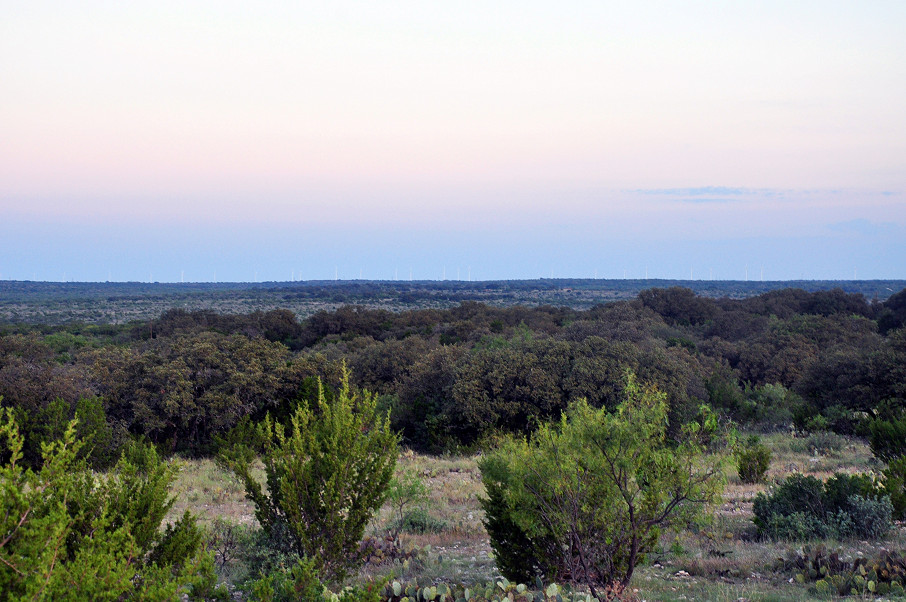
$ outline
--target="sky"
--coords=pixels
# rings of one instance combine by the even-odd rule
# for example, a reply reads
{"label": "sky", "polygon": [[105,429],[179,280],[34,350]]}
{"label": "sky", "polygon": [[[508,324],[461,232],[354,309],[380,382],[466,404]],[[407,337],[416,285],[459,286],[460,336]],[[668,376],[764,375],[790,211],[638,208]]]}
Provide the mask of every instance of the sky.
{"label": "sky", "polygon": [[316,279],[490,279],[556,277],[738,279],[906,279],[906,2],[896,1],[530,1],[209,2],[157,0],[153,2],[0,0],[0,279],[64,281],[249,281]]}

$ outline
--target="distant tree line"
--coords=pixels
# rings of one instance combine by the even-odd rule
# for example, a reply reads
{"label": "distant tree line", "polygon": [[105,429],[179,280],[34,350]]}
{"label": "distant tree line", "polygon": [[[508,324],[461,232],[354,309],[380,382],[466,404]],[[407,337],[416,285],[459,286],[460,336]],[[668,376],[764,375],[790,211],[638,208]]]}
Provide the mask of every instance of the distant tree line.
{"label": "distant tree line", "polygon": [[407,446],[429,452],[472,448],[501,433],[533,430],[539,421],[559,417],[573,399],[586,398],[592,407],[613,409],[626,397],[624,373],[629,370],[667,395],[673,434],[706,403],[727,418],[765,429],[792,424],[801,429],[829,429],[842,433],[868,435],[874,420],[900,421],[906,412],[906,290],[878,303],[841,290],[812,292],[787,288],[744,299],[706,299],[688,289],[674,287],[641,291],[636,299],[595,306],[586,310],[547,306],[494,307],[469,300],[451,308],[394,312],[354,306],[319,312],[301,321],[287,309],[236,314],[170,309],[155,319],[120,325],[7,325],[0,328],[0,394],[26,436],[25,458],[38,461],[41,442],[59,437],[68,420],[79,415],[81,435],[95,438],[85,449],[97,465],[116,460],[115,448],[133,437],[145,437],[164,451],[201,455],[212,453],[218,440],[244,420],[288,417],[299,400],[317,398],[316,376],[331,390],[341,382],[344,361],[355,386],[373,391]]}

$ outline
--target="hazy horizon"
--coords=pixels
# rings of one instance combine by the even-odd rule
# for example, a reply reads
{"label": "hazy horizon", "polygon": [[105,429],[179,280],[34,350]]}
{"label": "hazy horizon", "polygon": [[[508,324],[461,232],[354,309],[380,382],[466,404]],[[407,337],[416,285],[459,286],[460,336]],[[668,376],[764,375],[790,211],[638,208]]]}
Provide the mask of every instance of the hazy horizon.
{"label": "hazy horizon", "polygon": [[625,3],[611,2],[456,4],[330,2],[230,4],[164,1],[147,5],[38,1],[0,9],[0,279],[55,281],[269,281],[353,279],[447,280],[486,280],[566,277],[698,279],[765,280],[906,279],[906,4],[901,2]]}

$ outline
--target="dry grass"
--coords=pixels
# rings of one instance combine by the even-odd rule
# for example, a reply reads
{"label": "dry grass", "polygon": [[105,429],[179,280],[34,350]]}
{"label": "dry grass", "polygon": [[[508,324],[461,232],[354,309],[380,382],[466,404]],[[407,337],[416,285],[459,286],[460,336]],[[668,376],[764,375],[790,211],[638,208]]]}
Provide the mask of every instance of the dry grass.
{"label": "dry grass", "polygon": [[[208,526],[217,518],[236,524],[252,525],[257,523],[254,516],[254,506],[246,499],[243,486],[231,472],[224,469],[209,458],[199,460],[178,460],[182,468],[174,485],[176,501],[167,518],[171,521],[180,516],[188,509],[197,516],[200,523]],[[252,468],[259,480],[264,481],[263,465],[259,465]]]}

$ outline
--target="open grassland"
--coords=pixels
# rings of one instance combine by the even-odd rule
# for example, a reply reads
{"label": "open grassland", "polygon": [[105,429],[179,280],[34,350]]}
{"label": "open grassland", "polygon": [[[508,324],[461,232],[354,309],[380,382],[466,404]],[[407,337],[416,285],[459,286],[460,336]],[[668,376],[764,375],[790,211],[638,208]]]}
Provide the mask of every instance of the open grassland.
{"label": "open grassland", "polygon": [[[753,485],[741,483],[734,471],[728,475],[723,503],[713,511],[710,520],[688,526],[680,532],[663,534],[660,547],[636,572],[631,585],[641,600],[820,600],[804,586],[790,582],[792,575],[777,570],[777,561],[803,544],[757,540],[752,522],[752,501],[774,481],[797,471],[823,479],[837,472],[864,472],[878,468],[866,444],[860,441],[822,433],[800,438],[784,432],[762,437],[774,453],[767,484]],[[400,456],[397,471],[414,471],[428,487],[429,499],[422,505],[431,519],[432,529],[424,533],[402,532],[404,546],[422,548],[421,561],[364,567],[361,578],[392,573],[399,579],[469,584],[487,582],[499,577],[483,524],[479,498],[484,494],[476,457],[432,457],[405,451]],[[201,523],[213,527],[216,523],[242,526],[248,533],[257,527],[253,506],[245,499],[242,486],[236,478],[211,460],[183,460],[183,469],[176,484],[176,503],[170,515],[174,518],[187,509],[198,515]],[[899,526],[886,541],[813,542],[842,550],[844,556],[870,555],[882,549],[906,548],[906,535]],[[386,504],[366,533],[380,537],[386,533],[394,518],[393,510]],[[221,565],[222,577],[228,580],[242,574],[239,560],[231,560]]]}

